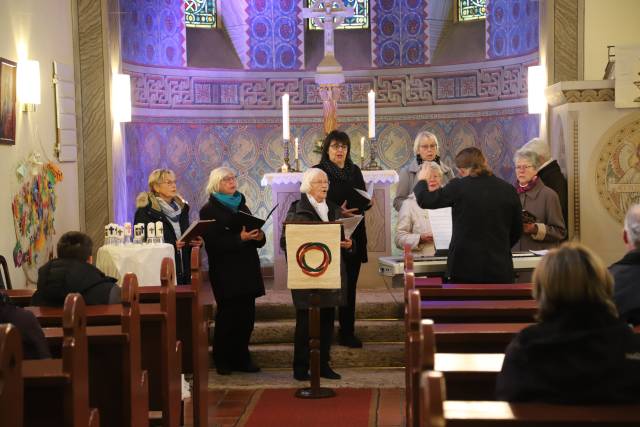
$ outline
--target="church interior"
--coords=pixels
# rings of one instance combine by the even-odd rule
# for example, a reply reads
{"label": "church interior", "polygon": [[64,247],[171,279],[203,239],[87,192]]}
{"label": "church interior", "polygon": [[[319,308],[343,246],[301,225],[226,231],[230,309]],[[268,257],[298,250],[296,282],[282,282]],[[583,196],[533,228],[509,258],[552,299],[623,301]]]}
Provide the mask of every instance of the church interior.
{"label": "church interior", "polygon": [[[600,400],[570,402],[567,410],[544,399],[522,403],[496,397],[495,388],[508,345],[522,329],[539,321],[540,291],[531,274],[550,250],[569,240],[587,248],[606,268],[629,252],[627,214],[640,200],[640,2],[636,0],[105,0],[0,0],[0,230],[0,278],[0,325],[4,303],[34,314],[52,356],[47,366],[25,359],[15,327],[0,330],[0,425],[229,426],[378,426],[581,425],[590,415],[602,425],[640,425],[640,367],[635,365],[636,385],[628,385],[625,411]],[[533,258],[512,259],[519,280],[482,287],[448,279],[446,249],[434,276],[427,260],[398,244],[402,211],[395,203],[405,171],[424,162],[416,148],[424,131],[436,141],[437,164],[450,166],[456,182],[465,180],[458,154],[473,147],[480,150],[492,175],[513,187],[510,191],[522,200],[519,156],[531,139],[543,140],[565,179],[563,237]],[[309,289],[321,270],[293,281],[290,245],[294,238],[284,227],[301,196],[328,223],[304,189],[308,170],[317,166],[327,181],[329,210],[337,172],[321,165],[334,162],[332,148],[363,178],[362,190],[371,192],[360,228],[366,228],[365,250],[335,246],[342,262],[360,252],[355,278],[334,263],[338,280],[353,280],[355,329],[346,335],[342,311],[337,310],[330,362],[343,379],[334,380],[321,346],[326,308],[298,306],[290,288]],[[172,220],[155,222],[156,244],[148,227],[141,231],[152,244],[136,245],[138,221],[141,210],[140,198],[157,186],[175,184],[180,204],[161,202],[158,213],[173,209],[189,224],[208,218],[210,206],[233,206],[262,220],[254,234],[238,231],[238,245],[252,245],[245,260],[232,258],[210,230],[182,248],[175,242],[186,227]],[[43,267],[59,257],[63,234],[80,231],[92,243],[89,260],[118,286],[117,304],[93,305],[85,292],[67,294],[56,308],[34,306],[32,297],[42,281]],[[216,357],[217,322],[244,322],[236,315],[246,307],[229,304],[211,277],[239,288],[254,263],[262,291],[251,298],[250,359],[236,371],[232,356],[228,371]],[[294,369],[301,312],[304,316],[306,355],[303,382]],[[347,136],[350,145],[327,138],[336,128]],[[238,198],[216,196],[226,184]],[[61,383],[41,385],[54,370]],[[627,297],[640,303],[640,287]],[[456,240],[456,207],[453,203],[453,236]],[[20,383],[11,393],[8,378]],[[488,217],[485,227],[501,227]]]}

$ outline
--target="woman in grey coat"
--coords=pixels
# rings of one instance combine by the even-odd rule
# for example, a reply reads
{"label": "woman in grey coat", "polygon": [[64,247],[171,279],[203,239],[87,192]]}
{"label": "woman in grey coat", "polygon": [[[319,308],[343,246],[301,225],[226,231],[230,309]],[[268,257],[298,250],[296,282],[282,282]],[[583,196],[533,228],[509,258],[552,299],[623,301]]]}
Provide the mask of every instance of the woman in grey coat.
{"label": "woman in grey coat", "polygon": [[432,132],[424,131],[418,133],[414,141],[413,149],[415,156],[411,163],[400,170],[399,175],[399,181],[396,191],[396,195],[393,201],[394,208],[399,212],[403,202],[413,190],[417,181],[417,175],[423,162],[435,162],[442,168],[442,186],[455,177],[452,168],[442,162],[439,156],[439,144],[437,138]]}
{"label": "woman in grey coat", "polygon": [[539,158],[534,152],[527,150],[518,150],[514,156],[517,181],[516,188],[523,210],[523,233],[518,242],[512,248],[519,251],[548,249],[556,246],[566,237],[566,230],[559,198],[555,191],[546,186],[537,175],[537,171],[540,167]]}
{"label": "woman in grey coat", "polygon": [[[316,168],[310,168],[304,173],[300,189],[301,193],[301,199],[292,203],[286,216],[285,222],[324,222],[333,221],[341,217],[341,207],[327,199],[329,184],[328,176],[323,170]],[[343,239],[340,244],[342,252],[341,257],[341,290],[319,290],[314,292],[320,295],[320,375],[325,378],[340,380],[341,376],[331,369],[329,364],[331,342],[333,338],[333,334],[335,311],[334,307],[345,305],[346,301],[346,265],[344,261],[344,253],[352,249],[353,243],[350,239]],[[310,291],[304,290],[292,290],[292,296],[296,311],[296,319],[293,368],[294,378],[301,381],[309,379],[309,321],[308,314]],[[285,228],[283,224],[280,243],[282,249],[286,251]]]}

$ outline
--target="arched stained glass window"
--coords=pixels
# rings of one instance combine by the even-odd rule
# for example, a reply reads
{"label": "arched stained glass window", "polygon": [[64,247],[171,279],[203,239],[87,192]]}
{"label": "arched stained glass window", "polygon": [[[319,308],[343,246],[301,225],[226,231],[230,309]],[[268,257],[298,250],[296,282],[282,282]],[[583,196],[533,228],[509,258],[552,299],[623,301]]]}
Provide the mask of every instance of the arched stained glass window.
{"label": "arched stained glass window", "polygon": [[[306,0],[307,7],[317,8],[320,7],[324,8],[326,4],[331,3],[333,7],[338,7],[341,3],[345,6],[354,8],[354,15],[345,19],[344,23],[337,27],[337,29],[369,29],[369,14],[370,9],[369,0],[325,0]],[[316,25],[313,19],[308,19],[308,28],[311,30],[319,30],[323,27]]]}
{"label": "arched stained glass window", "polygon": [[185,19],[187,27],[198,28],[217,28],[217,19],[216,0],[184,0],[185,10]]}
{"label": "arched stained glass window", "polygon": [[458,22],[466,22],[480,20],[486,18],[486,4],[487,0],[455,0],[457,8],[456,18]]}

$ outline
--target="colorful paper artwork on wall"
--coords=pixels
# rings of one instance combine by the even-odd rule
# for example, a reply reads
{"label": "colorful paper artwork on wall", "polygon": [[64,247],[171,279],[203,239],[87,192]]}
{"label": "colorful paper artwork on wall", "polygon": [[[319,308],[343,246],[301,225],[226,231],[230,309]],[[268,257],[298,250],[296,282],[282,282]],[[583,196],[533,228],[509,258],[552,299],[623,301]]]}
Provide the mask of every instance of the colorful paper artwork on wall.
{"label": "colorful paper artwork on wall", "polygon": [[55,232],[54,217],[56,206],[56,196],[55,185],[63,180],[63,175],[60,169],[53,163],[32,166],[32,173],[26,176],[21,182],[21,186],[13,198],[12,203],[12,208],[16,238],[16,244],[13,251],[14,265],[18,267],[36,267],[53,256],[52,243],[52,238]]}
{"label": "colorful paper artwork on wall", "polygon": [[16,117],[16,63],[0,57],[0,144],[15,145]]}

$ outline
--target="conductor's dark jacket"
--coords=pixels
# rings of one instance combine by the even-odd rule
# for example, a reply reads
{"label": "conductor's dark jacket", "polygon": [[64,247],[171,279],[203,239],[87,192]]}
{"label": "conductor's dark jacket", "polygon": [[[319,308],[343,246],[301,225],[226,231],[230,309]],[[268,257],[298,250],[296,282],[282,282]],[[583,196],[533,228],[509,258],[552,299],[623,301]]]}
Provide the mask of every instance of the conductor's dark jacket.
{"label": "conductor's dark jacket", "polygon": [[[203,236],[209,264],[209,275],[214,295],[217,301],[239,298],[255,298],[265,295],[265,290],[257,248],[263,247],[267,239],[242,241],[240,237],[241,229],[237,226],[232,225],[232,220],[235,213],[212,196],[210,196],[209,201],[200,209],[200,219],[206,220],[215,219]],[[243,194],[239,210],[251,214]]]}
{"label": "conductor's dark jacket", "polygon": [[433,192],[428,191],[427,183],[423,180],[416,184],[414,191],[418,205],[423,208],[432,209],[452,207],[452,220],[453,232],[448,253],[447,272],[450,281],[460,283],[513,283],[514,275],[511,248],[520,238],[522,231],[521,206],[515,189],[508,183],[492,175],[481,175],[453,179],[445,186]]}

